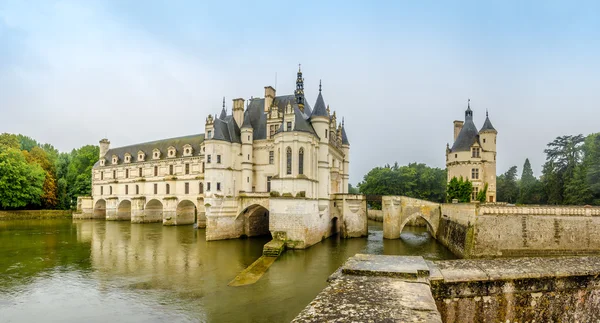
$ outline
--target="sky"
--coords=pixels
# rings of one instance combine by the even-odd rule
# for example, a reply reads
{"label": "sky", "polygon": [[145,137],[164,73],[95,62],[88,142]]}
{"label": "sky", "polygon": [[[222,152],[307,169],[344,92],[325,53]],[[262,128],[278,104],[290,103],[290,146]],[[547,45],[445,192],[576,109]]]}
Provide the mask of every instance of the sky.
{"label": "sky", "polygon": [[65,151],[109,138],[112,147],[204,132],[206,115],[219,113],[223,96],[230,112],[233,98],[264,97],[264,85],[276,86],[278,96],[293,93],[298,63],[302,64],[307,99],[313,107],[321,79],[324,99],[337,114],[339,121],[343,117],[351,146],[350,182],[356,185],[371,168],[385,164],[419,162],[444,169],[446,143],[453,143],[453,120],[464,120],[464,110],[470,97],[476,126],[482,127],[486,109],[497,132],[497,174],[516,164],[521,172],[525,158],[529,158],[538,177],[545,159],[545,145],[559,135],[600,132],[600,2],[596,1],[224,1],[82,1],[0,1],[0,132],[21,133]]}

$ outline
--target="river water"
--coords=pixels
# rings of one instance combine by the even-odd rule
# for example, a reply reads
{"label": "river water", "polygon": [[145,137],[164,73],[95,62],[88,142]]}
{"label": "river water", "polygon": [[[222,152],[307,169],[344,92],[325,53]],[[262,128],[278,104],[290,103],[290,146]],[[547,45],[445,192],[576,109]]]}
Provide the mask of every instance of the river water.
{"label": "river water", "polygon": [[399,240],[383,240],[381,223],[369,222],[369,238],[347,239],[333,237],[306,250],[286,251],[256,284],[239,287],[228,287],[228,282],[259,257],[268,238],[256,238],[205,242],[205,230],[195,230],[191,226],[167,227],[157,224],[135,224],[94,220],[79,221],[63,220],[22,220],[18,221],[0,221],[0,322],[262,322],[290,322],[326,285],[326,278],[338,268],[347,258],[357,253],[396,255],[421,255],[428,259],[453,259],[453,255],[431,237],[425,228],[405,228]]}

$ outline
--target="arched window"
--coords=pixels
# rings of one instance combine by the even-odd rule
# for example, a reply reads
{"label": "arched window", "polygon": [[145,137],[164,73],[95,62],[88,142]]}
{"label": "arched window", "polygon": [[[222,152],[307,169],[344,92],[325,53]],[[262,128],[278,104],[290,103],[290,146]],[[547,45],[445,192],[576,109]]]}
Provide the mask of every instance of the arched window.
{"label": "arched window", "polygon": [[304,160],[304,151],[302,147],[299,150],[298,158],[300,159],[298,161],[299,165],[298,172],[299,174],[303,174]]}
{"label": "arched window", "polygon": [[292,149],[289,147],[287,147],[286,152],[287,163],[286,172],[288,175],[292,174]]}
{"label": "arched window", "polygon": [[109,186],[109,195],[110,195],[114,194],[112,192],[112,186]]}

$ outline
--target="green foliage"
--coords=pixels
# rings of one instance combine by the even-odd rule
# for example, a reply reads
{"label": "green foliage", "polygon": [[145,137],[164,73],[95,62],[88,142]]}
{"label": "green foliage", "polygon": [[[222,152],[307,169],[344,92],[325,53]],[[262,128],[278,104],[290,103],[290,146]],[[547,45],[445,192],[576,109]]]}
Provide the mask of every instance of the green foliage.
{"label": "green foliage", "polygon": [[358,188],[354,187],[349,183],[348,186],[348,193],[351,194],[359,194],[360,192]]}
{"label": "green foliage", "polygon": [[[447,186],[447,194],[446,201],[450,203],[455,199],[460,203],[467,203],[471,201],[472,191],[473,193],[473,187],[471,182],[467,179],[463,179],[462,176],[459,178],[453,177],[450,181]],[[484,199],[485,201],[485,194]]]}
{"label": "green foliage", "polygon": [[[575,177],[575,173],[578,166],[581,161],[583,153],[583,143],[586,138],[580,134],[575,136],[567,135],[558,137],[546,146],[549,147],[543,151],[547,154],[546,161],[542,172],[543,176],[542,179],[545,191],[548,197],[548,203],[553,204],[564,204],[568,202],[573,202],[578,200],[577,194],[582,185]],[[565,197],[565,188],[571,186],[567,193]]]}
{"label": "green foliage", "polygon": [[38,165],[34,163],[32,164],[28,163],[24,155],[20,150],[2,145],[0,145],[0,207],[7,209],[20,208],[29,205],[40,205],[41,197],[43,193],[43,187],[45,176],[44,170]]}
{"label": "green foliage", "polygon": [[488,183],[485,183],[484,188],[483,190],[479,191],[476,197],[476,198],[479,202],[484,203],[486,202],[486,199],[488,187]]}
{"label": "green foliage", "polygon": [[524,164],[522,173],[521,178],[519,182],[519,195],[516,203],[523,204],[539,204],[543,203],[543,196],[540,182],[534,175],[529,159],[526,159]]}
{"label": "green foliage", "polygon": [[497,181],[496,185],[497,189],[497,201],[501,202],[516,203],[517,199],[519,195],[519,188],[517,182],[517,166],[512,166],[507,172],[497,177]]}
{"label": "green foliage", "polygon": [[7,148],[19,149],[20,145],[18,137],[16,135],[7,133],[4,133],[0,134],[0,146],[9,147]]}
{"label": "green foliage", "polygon": [[374,168],[365,175],[362,182],[358,184],[359,191],[364,194],[371,195],[399,195],[439,202],[445,201],[445,193],[447,176],[446,171],[438,168],[433,168],[421,163],[411,163],[406,166],[400,166],[396,163],[392,166],[388,165]]}

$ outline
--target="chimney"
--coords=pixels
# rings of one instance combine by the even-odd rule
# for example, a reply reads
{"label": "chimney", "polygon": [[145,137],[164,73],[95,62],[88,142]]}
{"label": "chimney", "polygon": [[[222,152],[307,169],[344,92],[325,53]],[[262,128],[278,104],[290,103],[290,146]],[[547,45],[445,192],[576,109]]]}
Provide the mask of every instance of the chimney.
{"label": "chimney", "polygon": [[455,142],[459,134],[463,127],[464,122],[463,121],[455,120],[454,123],[454,140]]}
{"label": "chimney", "polygon": [[240,127],[241,128],[243,123],[244,115],[244,99],[242,98],[236,98],[238,99],[233,99],[233,117],[239,128]]}
{"label": "chimney", "polygon": [[273,102],[276,94],[276,90],[271,86],[265,86],[265,95],[264,108],[264,112],[268,113]]}
{"label": "chimney", "polygon": [[105,138],[99,141],[99,159],[103,158],[106,154],[110,147],[110,141],[107,141],[109,140]]}

